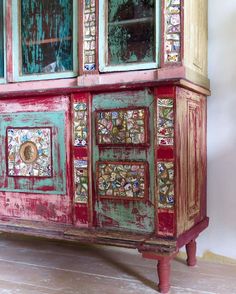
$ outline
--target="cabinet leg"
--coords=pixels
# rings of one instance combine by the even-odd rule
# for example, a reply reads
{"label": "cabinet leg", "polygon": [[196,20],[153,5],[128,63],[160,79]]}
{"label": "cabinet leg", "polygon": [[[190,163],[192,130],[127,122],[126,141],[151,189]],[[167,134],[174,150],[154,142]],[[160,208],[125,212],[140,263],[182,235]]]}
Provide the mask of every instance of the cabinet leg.
{"label": "cabinet leg", "polygon": [[157,270],[159,279],[159,283],[158,287],[160,292],[163,293],[168,293],[168,292],[170,288],[170,259],[168,258],[162,258],[158,260]]}
{"label": "cabinet leg", "polygon": [[196,242],[197,241],[193,240],[191,241],[186,245],[187,261],[188,266],[195,266],[197,261],[196,258]]}

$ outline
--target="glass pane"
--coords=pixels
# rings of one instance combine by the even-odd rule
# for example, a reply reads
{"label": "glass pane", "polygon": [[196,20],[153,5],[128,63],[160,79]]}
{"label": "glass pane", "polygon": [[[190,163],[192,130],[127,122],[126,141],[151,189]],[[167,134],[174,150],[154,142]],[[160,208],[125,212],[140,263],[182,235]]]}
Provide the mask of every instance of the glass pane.
{"label": "glass pane", "polygon": [[112,65],[121,64],[147,62],[151,62],[155,61],[155,36],[154,38],[155,30],[154,26],[155,20],[155,9],[153,0],[108,0],[108,64]]}
{"label": "glass pane", "polygon": [[51,73],[69,71],[73,70],[73,0],[21,0],[21,31],[22,53],[22,74]]}
{"label": "glass pane", "polygon": [[3,14],[3,0],[1,0],[0,3],[0,77],[4,77],[4,31]]}

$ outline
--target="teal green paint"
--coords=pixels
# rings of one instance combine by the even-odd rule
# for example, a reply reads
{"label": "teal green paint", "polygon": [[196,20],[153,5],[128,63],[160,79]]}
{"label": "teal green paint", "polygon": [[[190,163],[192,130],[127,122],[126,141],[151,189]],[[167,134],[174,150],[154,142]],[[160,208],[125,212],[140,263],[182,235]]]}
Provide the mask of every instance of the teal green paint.
{"label": "teal green paint", "polygon": [[[55,0],[48,1],[46,0],[25,0],[21,2],[21,30],[22,52],[22,70],[23,74],[29,74],[45,72],[45,67],[52,63],[56,63],[56,68],[51,72],[64,71],[71,71],[73,67],[72,62],[73,53],[72,40],[64,39],[70,36],[72,39],[73,23],[72,24],[73,16],[73,0],[64,0],[59,2]],[[60,42],[52,42],[40,44],[41,41],[46,40],[47,42],[51,39],[58,39]]]}
{"label": "teal green paint", "polygon": [[[98,220],[100,227],[107,218],[111,218],[115,223],[119,223],[119,227],[113,229],[121,229],[131,231],[147,232],[149,233],[153,231],[154,224],[153,211],[153,206],[147,206],[147,204],[143,202],[139,203],[136,202],[132,203],[131,201],[129,207],[123,205],[119,205],[106,201],[106,211],[104,212],[103,206],[99,203],[97,203],[95,208],[99,216],[99,220]],[[133,210],[138,210],[137,214],[134,216]],[[137,222],[136,216],[140,219]]]}
{"label": "teal green paint", "polygon": [[[141,150],[135,149],[125,150],[121,148],[109,148],[105,149],[100,153],[95,141],[95,136],[93,136],[93,144],[94,148],[93,155],[93,160],[94,176],[95,174],[95,167],[96,161],[104,161],[108,160],[115,161],[123,160],[134,161],[147,161],[149,164],[149,174],[153,176],[150,177],[149,190],[149,201],[153,205],[147,206],[143,201],[131,201],[125,206],[117,201],[107,200],[105,205],[98,201],[95,208],[98,216],[98,223],[101,225],[106,218],[108,217],[119,223],[119,228],[126,230],[148,232],[152,232],[154,229],[154,205],[155,201],[154,188],[155,163],[154,158],[154,120],[153,95],[147,90],[143,91],[129,92],[120,92],[96,95],[93,98],[92,112],[93,112],[97,109],[107,109],[133,107],[149,107],[150,117],[149,121],[150,137],[150,146],[147,152],[143,149]],[[136,215],[132,213],[133,209],[137,210],[142,216],[140,221],[136,221]],[[92,124],[93,132],[95,135],[95,124],[93,120]]]}
{"label": "teal green paint", "polygon": [[153,96],[146,90],[144,91],[124,92],[118,92],[103,94],[95,95],[93,99],[93,111],[97,109],[106,109],[116,108],[137,107],[143,107],[151,105],[153,101]]}
{"label": "teal green paint", "polygon": [[[99,30],[99,69],[104,72],[149,69],[158,67],[159,63],[159,50],[161,42],[160,41],[161,22],[160,13],[161,7],[160,0],[155,1],[151,0],[148,2],[152,5],[153,1],[155,6],[154,13],[155,22],[152,22],[155,32],[150,42],[153,44],[146,52],[142,58],[137,58],[137,54],[131,50],[129,55],[125,62],[121,55],[127,50],[127,41],[129,37],[129,34],[127,30],[119,24],[119,19],[115,19],[116,13],[120,5],[133,2],[133,5],[139,6],[140,0],[130,1],[132,0],[113,0],[109,1],[105,0],[101,0],[99,7],[99,17],[100,21]],[[108,46],[110,46],[112,59],[108,60]],[[151,15],[145,15],[143,11],[141,16],[145,18]],[[108,25],[110,21],[114,21],[114,26]],[[110,38],[109,38],[109,30],[110,32]]]}
{"label": "teal green paint", "polygon": [[[64,112],[35,112],[33,113],[22,113],[6,114],[0,115],[0,135],[3,143],[0,148],[2,155],[0,159],[0,191],[6,191],[44,193],[55,194],[66,194],[66,157],[65,134],[65,116]],[[29,127],[33,128],[48,127],[52,127],[52,149],[53,171],[53,177],[44,179],[38,178],[35,182],[26,177],[22,178],[17,177],[7,177],[6,175],[5,144],[6,131],[7,127],[20,128],[25,128]],[[51,191],[40,191],[40,189],[45,186],[54,187]],[[14,178],[18,178],[18,187],[15,187]],[[7,179],[6,184],[5,183],[5,178]]]}
{"label": "teal green paint", "polygon": [[[48,79],[67,78],[77,76],[78,66],[77,50],[78,28],[78,0],[73,0],[33,1],[29,0],[23,1],[17,0],[13,1],[12,12],[16,18],[13,22],[13,59],[20,61],[15,63],[13,68],[15,81],[24,81]],[[35,41],[51,38],[57,38],[61,41],[57,43],[35,44]],[[49,46],[48,52],[50,56],[45,56],[43,47]],[[61,11],[52,8],[55,2],[61,7]],[[44,5],[50,6],[51,15],[44,9]],[[20,6],[24,15],[21,21],[19,10]],[[44,67],[51,63],[55,63],[50,67],[50,71]],[[33,35],[32,27],[37,24],[37,29]],[[47,24],[51,27],[48,30],[42,29]],[[38,11],[37,15],[30,14],[36,9]],[[69,36],[72,37],[72,42],[64,38]],[[21,31],[18,23],[23,26]],[[29,42],[29,46],[26,46],[25,41]],[[20,33],[23,41],[21,43]],[[47,59],[50,61],[47,64]],[[22,59],[23,64],[20,63]]]}

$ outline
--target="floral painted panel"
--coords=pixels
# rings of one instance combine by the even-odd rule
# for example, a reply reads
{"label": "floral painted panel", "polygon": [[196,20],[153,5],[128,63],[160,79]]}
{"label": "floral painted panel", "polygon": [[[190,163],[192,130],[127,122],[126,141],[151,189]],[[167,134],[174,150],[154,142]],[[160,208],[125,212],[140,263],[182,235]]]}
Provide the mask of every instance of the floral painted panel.
{"label": "floral painted panel", "polygon": [[100,197],[109,197],[122,199],[133,198],[144,198],[147,189],[146,176],[146,172],[147,164],[144,162],[115,162],[98,162],[97,165],[97,186],[97,192]]}
{"label": "floral painted panel", "polygon": [[51,142],[51,128],[7,128],[7,162],[8,176],[36,177],[52,177],[52,165]]}
{"label": "floral painted panel", "polygon": [[87,203],[88,201],[88,177],[87,160],[74,160],[74,166],[75,186],[75,195],[74,202],[77,203]]}
{"label": "floral painted panel", "polygon": [[174,103],[173,99],[169,99],[168,98],[164,99],[158,99],[158,117],[157,124],[158,140],[158,144],[161,145],[173,145],[174,143]]}
{"label": "floral painted panel", "polygon": [[111,144],[143,144],[147,143],[147,123],[146,118],[147,114],[145,109],[129,109],[131,110],[123,109],[115,109],[117,110],[98,111],[96,121],[97,143],[102,145]]}
{"label": "floral painted panel", "polygon": [[96,62],[95,64],[96,56],[96,13],[95,0],[84,0],[84,70],[87,71],[94,71],[96,68]]}
{"label": "floral painted panel", "polygon": [[159,162],[158,165],[158,192],[159,190],[158,197],[158,207],[161,208],[173,208],[174,206],[174,163],[172,162]]}
{"label": "floral painted panel", "polygon": [[180,60],[181,38],[181,1],[179,0],[165,0],[165,62],[168,63],[172,63],[179,62]]}
{"label": "floral painted panel", "polygon": [[83,102],[78,102],[80,103],[74,103],[74,146],[78,146],[82,147],[87,146],[87,137],[88,133],[87,118],[88,114],[87,109],[87,104]]}

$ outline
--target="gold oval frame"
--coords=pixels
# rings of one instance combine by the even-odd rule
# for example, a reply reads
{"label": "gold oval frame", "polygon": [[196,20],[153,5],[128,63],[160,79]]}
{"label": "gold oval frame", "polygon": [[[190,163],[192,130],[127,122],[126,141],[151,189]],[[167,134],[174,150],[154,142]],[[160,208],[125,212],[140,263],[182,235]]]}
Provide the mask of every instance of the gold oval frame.
{"label": "gold oval frame", "polygon": [[[36,161],[38,157],[38,151],[37,147],[35,143],[31,141],[26,141],[20,146],[20,150],[19,151],[20,157],[23,162],[27,164],[30,164]],[[31,151],[28,158],[27,154],[26,156],[26,151],[29,152],[26,150],[31,150]]]}

